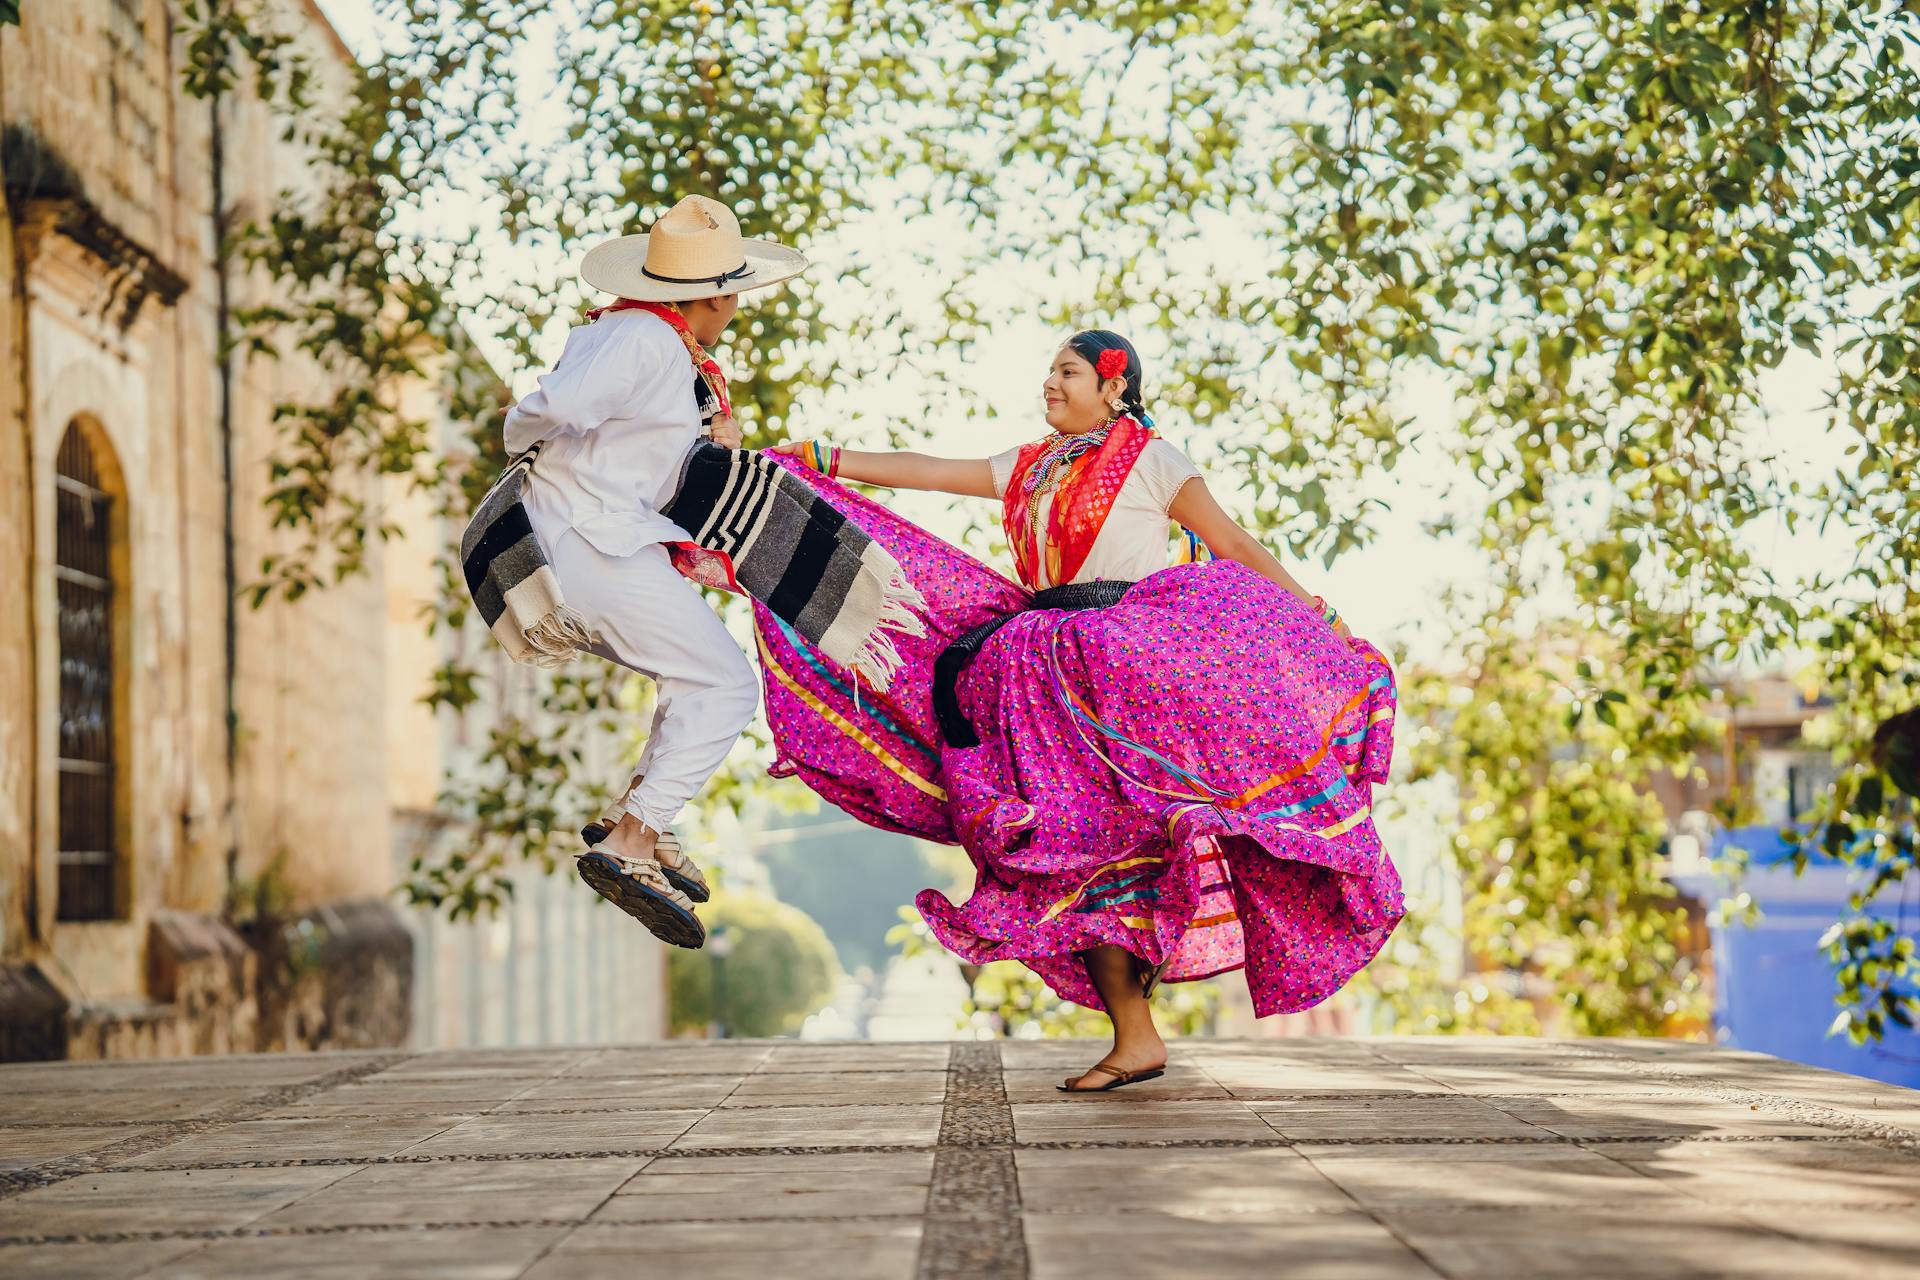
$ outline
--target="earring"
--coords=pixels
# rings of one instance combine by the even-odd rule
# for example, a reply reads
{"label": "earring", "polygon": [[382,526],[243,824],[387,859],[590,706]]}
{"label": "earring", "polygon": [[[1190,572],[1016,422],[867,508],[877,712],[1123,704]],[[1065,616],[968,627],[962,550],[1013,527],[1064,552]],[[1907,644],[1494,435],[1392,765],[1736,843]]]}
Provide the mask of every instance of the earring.
{"label": "earring", "polygon": [[1108,402],[1111,409],[1117,415],[1123,412],[1125,406],[1122,399],[1115,397]]}

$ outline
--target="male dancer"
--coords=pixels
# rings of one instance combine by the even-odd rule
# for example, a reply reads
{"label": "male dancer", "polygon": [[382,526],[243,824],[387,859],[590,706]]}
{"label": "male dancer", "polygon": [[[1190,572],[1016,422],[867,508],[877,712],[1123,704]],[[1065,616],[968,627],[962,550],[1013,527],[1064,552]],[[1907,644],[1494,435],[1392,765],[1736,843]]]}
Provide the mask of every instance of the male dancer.
{"label": "male dancer", "polygon": [[596,246],[582,262],[582,279],[617,298],[571,331],[559,361],[507,415],[504,440],[510,456],[541,446],[523,493],[529,521],[571,609],[596,636],[590,652],[655,679],[658,699],[653,728],[625,795],[607,815],[582,831],[589,846],[578,863],[581,877],[668,943],[698,948],[706,935],[693,907],[708,896],[704,878],[667,829],[675,814],[704,786],[750,721],[759,700],[757,675],[727,630],[670,560],[667,544],[692,542],[691,535],[660,512],[674,496],[683,462],[701,434],[730,449],[741,444],[717,366],[705,354],[736,315],[739,293],[783,282],[806,268],[803,255],[771,242],[742,239],[734,214],[717,200],[690,195],[657,221],[650,234],[627,235]]}

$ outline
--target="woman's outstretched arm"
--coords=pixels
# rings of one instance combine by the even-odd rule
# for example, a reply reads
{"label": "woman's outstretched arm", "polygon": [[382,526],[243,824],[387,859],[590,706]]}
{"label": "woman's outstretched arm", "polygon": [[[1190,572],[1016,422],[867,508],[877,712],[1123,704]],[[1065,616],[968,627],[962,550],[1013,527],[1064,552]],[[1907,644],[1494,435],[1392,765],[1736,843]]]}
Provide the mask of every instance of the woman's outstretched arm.
{"label": "woman's outstretched arm", "polygon": [[[1194,477],[1184,483],[1169,506],[1169,515],[1200,538],[1216,558],[1233,560],[1268,578],[1304,602],[1315,604],[1315,597],[1296,581],[1265,546],[1241,527],[1215,500],[1202,479]],[[1336,622],[1335,629],[1342,634],[1348,634],[1344,624]]]}
{"label": "woman's outstretched arm", "polygon": [[[965,496],[995,498],[991,469],[987,459],[945,459],[910,451],[867,451],[843,449],[838,451],[836,474],[840,479],[892,488],[928,490]],[[794,442],[770,447],[767,452],[796,456],[800,454],[800,443]]]}

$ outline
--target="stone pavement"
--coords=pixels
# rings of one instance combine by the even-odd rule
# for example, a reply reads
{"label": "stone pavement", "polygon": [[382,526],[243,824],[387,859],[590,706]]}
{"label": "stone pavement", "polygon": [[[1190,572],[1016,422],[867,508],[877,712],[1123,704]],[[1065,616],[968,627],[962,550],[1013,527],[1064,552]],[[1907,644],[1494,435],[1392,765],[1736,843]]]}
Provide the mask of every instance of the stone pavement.
{"label": "stone pavement", "polygon": [[1099,1051],[1087,1042],[917,1044],[689,1043],[631,1047],[295,1056],[0,1067],[0,1276],[301,1277],[833,1277],[1393,1277],[1920,1276],[1920,1094],[1754,1055],[1665,1042],[1409,1039],[1178,1042],[1166,1077],[1103,1097],[1064,1097],[1052,1086]]}

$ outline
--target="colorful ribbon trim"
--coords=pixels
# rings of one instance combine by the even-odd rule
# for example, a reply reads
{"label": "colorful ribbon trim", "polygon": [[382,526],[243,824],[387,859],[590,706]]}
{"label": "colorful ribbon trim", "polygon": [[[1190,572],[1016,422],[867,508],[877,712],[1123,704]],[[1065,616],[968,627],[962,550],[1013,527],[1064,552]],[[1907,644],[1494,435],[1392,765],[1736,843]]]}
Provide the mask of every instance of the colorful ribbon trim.
{"label": "colorful ribbon trim", "polygon": [[756,637],[763,664],[789,692],[803,701],[807,706],[873,756],[885,767],[912,786],[938,803],[946,804],[947,794],[943,788],[910,770],[886,748],[799,683],[779,663],[765,639],[756,628]]}
{"label": "colorful ribbon trim", "polygon": [[1075,904],[1091,885],[1103,876],[1136,866],[1165,863],[1165,858],[1153,856],[1142,856],[1107,865],[1097,869],[1072,893],[1057,902],[1043,915],[1038,923],[1045,924]]}
{"label": "colorful ribbon trim", "polygon": [[[1319,747],[1303,761],[1236,795],[1217,787],[1180,766],[1152,748],[1131,739],[1102,722],[1066,682],[1060,666],[1059,645],[1061,630],[1055,630],[1049,641],[1049,674],[1054,688],[1084,745],[1120,777],[1151,793],[1191,803],[1171,816],[1170,826],[1191,807],[1220,807],[1238,809],[1276,786],[1300,778],[1319,766],[1336,742],[1346,746],[1365,737],[1365,730],[1335,739],[1332,725],[1359,709],[1369,697],[1390,685],[1390,675],[1383,673],[1350,699],[1334,716]],[[1184,792],[1157,787],[1134,776],[1111,757],[1087,734],[1089,728],[1108,740],[1141,754],[1192,788]],[[1265,818],[1286,816],[1325,803],[1347,787],[1330,788],[1315,799],[1254,816]],[[1316,834],[1329,837],[1351,829],[1356,822],[1349,820]],[[1368,726],[1392,716],[1392,708],[1379,708],[1369,717]]]}
{"label": "colorful ribbon trim", "polygon": [[939,764],[939,754],[901,725],[877,705],[861,703],[857,691],[836,675],[793,628],[782,619],[770,614],[783,635],[795,652],[821,680],[836,692],[852,701],[862,714],[869,715],[931,766],[937,768]]}

